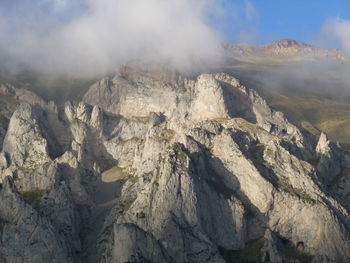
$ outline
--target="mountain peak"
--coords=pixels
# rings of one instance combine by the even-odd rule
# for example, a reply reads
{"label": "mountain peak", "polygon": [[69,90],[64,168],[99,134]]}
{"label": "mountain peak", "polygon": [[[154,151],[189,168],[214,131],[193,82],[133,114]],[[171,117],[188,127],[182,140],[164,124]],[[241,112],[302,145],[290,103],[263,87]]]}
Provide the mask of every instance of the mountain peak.
{"label": "mountain peak", "polygon": [[268,48],[285,48],[296,47],[300,48],[307,47],[311,47],[311,45],[309,45],[303,42],[291,39],[283,39],[275,41],[274,41],[263,46],[263,47]]}

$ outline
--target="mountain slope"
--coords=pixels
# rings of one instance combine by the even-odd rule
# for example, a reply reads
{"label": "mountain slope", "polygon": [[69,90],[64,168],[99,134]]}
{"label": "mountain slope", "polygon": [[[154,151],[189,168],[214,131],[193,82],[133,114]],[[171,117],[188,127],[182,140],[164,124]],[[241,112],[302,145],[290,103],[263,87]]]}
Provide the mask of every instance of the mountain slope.
{"label": "mountain slope", "polygon": [[274,109],[284,112],[288,118],[296,124],[309,128],[317,135],[322,131],[326,132],[333,141],[337,141],[345,145],[350,144],[350,136],[347,131],[349,127],[349,120],[350,86],[348,77],[349,67],[344,54],[340,50],[318,48],[295,40],[285,39],[270,43],[264,46],[227,45],[226,50],[229,57],[233,58],[233,61],[228,61],[225,66],[224,71],[237,77],[246,85],[259,91]]}
{"label": "mountain slope", "polygon": [[349,156],[323,134],[318,138],[290,123],[282,113],[271,109],[267,103],[257,92],[242,85],[239,80],[227,74],[202,74],[192,81],[166,72],[160,76],[143,70],[123,68],[115,77],[104,79],[94,84],[79,103],[67,102],[63,108],[33,100],[21,103],[11,117],[0,158],[2,186],[0,190],[0,255],[8,262],[47,262],[48,255],[53,262],[293,262],[297,259],[303,262],[349,262],[350,256],[349,189],[342,187],[349,182]]}

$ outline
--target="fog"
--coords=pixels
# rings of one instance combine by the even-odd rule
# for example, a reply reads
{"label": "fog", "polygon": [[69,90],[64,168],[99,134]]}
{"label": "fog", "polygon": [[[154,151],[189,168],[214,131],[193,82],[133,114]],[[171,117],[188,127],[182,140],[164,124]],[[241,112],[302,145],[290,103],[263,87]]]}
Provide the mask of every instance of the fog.
{"label": "fog", "polygon": [[316,37],[316,43],[326,47],[332,46],[336,46],[340,48],[344,51],[346,56],[349,57],[350,53],[350,21],[339,18],[331,18],[326,21],[323,25],[319,33]]}
{"label": "fog", "polygon": [[[221,42],[228,38],[240,41],[253,41],[259,35],[257,21],[259,14],[250,1],[246,0],[240,8],[225,0],[76,0],[0,0],[0,48],[1,70],[14,74],[29,71],[34,73],[92,78],[114,72],[119,66],[133,60],[155,61],[167,64],[187,73],[193,71],[209,71],[222,63]],[[287,64],[267,72],[263,71],[250,75],[266,88],[317,91],[323,91],[341,96],[343,91],[348,92],[350,80],[349,59],[345,62],[326,60],[294,64]],[[350,55],[350,21],[334,18],[326,21],[316,36],[309,36],[315,46],[324,47],[337,47],[343,50],[346,57]],[[236,28],[228,30],[225,21],[228,17],[235,22]],[[253,25],[242,30],[238,27],[243,24]],[[222,32],[230,32],[234,35],[227,36]],[[218,28],[225,29],[219,33]]]}
{"label": "fog", "polygon": [[210,20],[219,18],[225,11],[222,7],[225,1],[205,0],[98,0],[75,1],[63,0],[38,0],[34,1],[24,0],[2,0],[0,11],[0,33],[2,37],[0,44],[3,66],[13,72],[25,69],[42,73],[49,73],[83,75],[95,75],[110,71],[131,60],[155,60],[163,62],[185,71],[197,67],[205,67],[217,62],[220,56],[220,44],[222,36],[210,26]]}
{"label": "fog", "polygon": [[259,66],[255,66],[257,70],[250,75],[250,83],[257,83],[258,86],[266,90],[270,89],[275,90],[283,90],[284,92],[300,94],[316,94],[332,98],[344,100],[350,100],[350,21],[344,20],[338,18],[334,18],[326,21],[321,28],[319,33],[314,37],[313,46],[324,48],[331,47],[336,47],[342,51],[343,56],[343,60],[338,60],[327,58],[318,59],[314,61],[293,62],[289,62],[269,70],[259,70]]}
{"label": "fog", "polygon": [[249,76],[250,79],[250,83],[254,83],[265,90],[283,91],[292,94],[312,94],[321,95],[325,97],[344,100],[350,99],[350,70],[349,65],[337,61],[319,60],[318,61],[298,63],[299,64],[289,63],[268,71],[256,71]]}

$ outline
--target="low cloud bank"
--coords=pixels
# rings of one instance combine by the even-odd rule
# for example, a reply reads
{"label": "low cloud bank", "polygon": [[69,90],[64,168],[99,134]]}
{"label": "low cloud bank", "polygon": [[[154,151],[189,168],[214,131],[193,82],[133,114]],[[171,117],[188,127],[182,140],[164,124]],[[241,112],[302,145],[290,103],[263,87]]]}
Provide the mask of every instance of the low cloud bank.
{"label": "low cloud bank", "polygon": [[221,37],[210,25],[210,20],[214,20],[223,13],[223,1],[205,0],[108,0],[92,0],[80,1],[56,0],[16,1],[4,0],[0,8],[0,35],[5,36],[0,42],[0,50],[7,69],[15,72],[19,70],[28,69],[40,72],[81,75],[92,75],[107,72],[128,61],[137,59],[162,61],[183,70],[190,70],[195,67],[204,67],[216,62],[219,57]]}

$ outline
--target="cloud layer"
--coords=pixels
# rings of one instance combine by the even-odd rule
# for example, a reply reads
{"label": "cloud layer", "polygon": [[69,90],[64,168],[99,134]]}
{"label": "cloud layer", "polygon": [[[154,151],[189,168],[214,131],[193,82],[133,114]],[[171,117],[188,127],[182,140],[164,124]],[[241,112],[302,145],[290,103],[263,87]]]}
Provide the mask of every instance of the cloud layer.
{"label": "cloud layer", "polygon": [[318,42],[326,46],[337,46],[343,50],[346,54],[348,57],[350,54],[350,21],[339,18],[331,18],[326,21],[323,25],[319,34],[318,38]]}
{"label": "cloud layer", "polygon": [[[78,76],[89,76],[105,74],[115,70],[122,64],[134,59],[155,60],[170,64],[184,71],[204,69],[219,62],[221,53],[220,45],[223,39],[228,38],[236,42],[255,42],[260,34],[258,28],[259,14],[250,0],[235,2],[226,0],[73,0],[2,0],[0,4],[0,34],[5,37],[0,38],[0,59],[6,62],[1,65],[12,72],[27,70],[43,73],[68,74]],[[318,42],[323,46],[340,46],[350,54],[350,21],[335,18],[327,21],[322,28]],[[225,36],[220,30],[230,35]]]}
{"label": "cloud layer", "polygon": [[157,59],[186,70],[196,65],[205,65],[213,62],[218,56],[221,36],[209,25],[209,20],[222,12],[220,1],[210,0],[107,0],[88,0],[83,2],[62,0],[12,1],[6,0],[1,6],[13,7],[13,14],[0,16],[0,34],[8,37],[0,41],[2,52],[13,62],[7,65],[16,71],[19,66],[33,70],[50,73],[99,74],[115,68],[119,65],[133,59]]}

